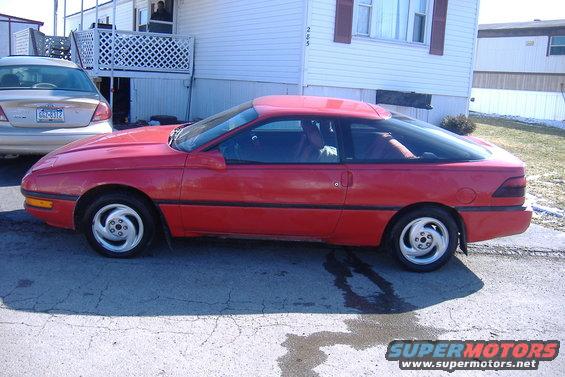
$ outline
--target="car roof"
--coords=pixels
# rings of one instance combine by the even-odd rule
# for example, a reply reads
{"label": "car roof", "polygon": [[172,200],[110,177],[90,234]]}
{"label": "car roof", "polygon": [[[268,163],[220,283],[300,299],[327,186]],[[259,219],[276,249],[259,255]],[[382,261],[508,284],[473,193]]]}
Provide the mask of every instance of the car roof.
{"label": "car roof", "polygon": [[389,118],[391,115],[389,111],[379,106],[358,101],[336,98],[309,96],[281,95],[279,96],[267,96],[258,98],[253,101],[253,105],[257,112],[262,116],[278,116],[301,115],[317,115],[349,117],[380,120]]}
{"label": "car roof", "polygon": [[35,65],[54,66],[72,68],[79,68],[76,64],[70,61],[62,59],[56,58],[43,57],[33,56],[7,56],[9,57],[0,58],[0,66],[25,65]]}

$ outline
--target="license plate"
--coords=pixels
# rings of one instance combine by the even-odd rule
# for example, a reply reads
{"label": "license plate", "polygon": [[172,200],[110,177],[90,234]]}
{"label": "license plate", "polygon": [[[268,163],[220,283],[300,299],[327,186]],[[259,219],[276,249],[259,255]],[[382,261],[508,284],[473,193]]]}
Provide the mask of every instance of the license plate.
{"label": "license plate", "polygon": [[64,109],[60,108],[37,108],[36,117],[37,122],[60,123],[64,123]]}

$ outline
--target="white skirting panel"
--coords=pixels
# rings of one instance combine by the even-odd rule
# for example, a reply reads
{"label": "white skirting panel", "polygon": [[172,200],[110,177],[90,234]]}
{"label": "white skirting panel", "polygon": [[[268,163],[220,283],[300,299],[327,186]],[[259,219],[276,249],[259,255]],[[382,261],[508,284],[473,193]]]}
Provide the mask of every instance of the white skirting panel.
{"label": "white skirting panel", "polygon": [[[407,107],[388,105],[380,105],[390,110],[398,112],[418,119],[435,124],[439,124],[446,115],[468,114],[468,99],[464,97],[433,95],[432,100],[433,110],[418,109]],[[314,86],[304,87],[304,95],[324,96],[357,100],[370,103],[375,103],[376,99],[376,90]]]}
{"label": "white skirting panel", "polygon": [[272,95],[298,94],[298,86],[290,84],[228,80],[204,79],[195,78],[193,82],[192,98],[190,119],[192,120],[206,117],[261,96]]}
{"label": "white skirting panel", "polygon": [[188,118],[188,109],[190,94],[190,80],[158,79],[146,79],[136,78],[131,80],[131,108],[130,110],[132,121],[143,120],[149,121],[151,115],[169,115],[176,116],[179,121],[186,121]]}
{"label": "white skirting panel", "polygon": [[561,121],[565,120],[565,97],[560,93],[494,89],[472,88],[472,96],[475,100],[471,104],[470,109],[477,112],[489,114],[505,115],[544,120],[554,120]]}

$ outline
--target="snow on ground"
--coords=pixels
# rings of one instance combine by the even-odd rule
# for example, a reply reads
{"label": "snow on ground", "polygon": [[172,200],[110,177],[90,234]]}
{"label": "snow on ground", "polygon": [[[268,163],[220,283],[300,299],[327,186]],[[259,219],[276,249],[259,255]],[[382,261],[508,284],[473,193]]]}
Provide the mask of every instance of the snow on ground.
{"label": "snow on ground", "polygon": [[473,112],[470,112],[471,115],[475,117],[482,118],[480,117],[497,118],[511,120],[520,122],[528,124],[534,126],[544,126],[553,127],[561,129],[565,129],[565,120],[560,121],[556,120],[544,120],[540,119],[528,118],[516,116],[505,115],[495,114],[489,114]]}

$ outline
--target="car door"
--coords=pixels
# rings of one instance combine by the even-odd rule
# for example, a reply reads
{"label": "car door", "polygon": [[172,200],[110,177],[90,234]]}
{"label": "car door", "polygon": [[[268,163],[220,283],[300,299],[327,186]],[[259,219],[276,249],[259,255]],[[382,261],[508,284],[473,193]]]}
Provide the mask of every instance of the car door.
{"label": "car door", "polygon": [[262,235],[305,238],[323,238],[334,232],[345,200],[347,187],[341,183],[346,171],[340,161],[335,122],[331,119],[302,117],[298,118],[280,118],[263,121],[258,125],[245,129],[207,150],[224,155],[226,163],[225,170],[217,170],[187,166],[184,173],[181,194],[181,205],[185,232],[250,235]]}

